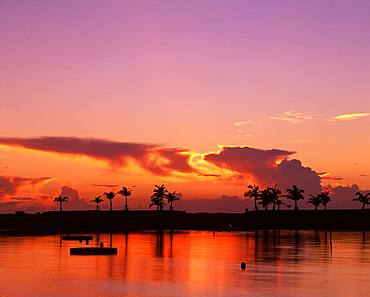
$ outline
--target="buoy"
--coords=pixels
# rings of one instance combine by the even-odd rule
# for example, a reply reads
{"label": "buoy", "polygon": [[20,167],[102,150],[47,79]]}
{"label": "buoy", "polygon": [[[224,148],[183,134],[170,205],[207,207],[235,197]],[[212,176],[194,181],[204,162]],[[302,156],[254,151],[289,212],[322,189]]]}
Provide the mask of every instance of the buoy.
{"label": "buoy", "polygon": [[241,269],[244,270],[246,269],[246,263],[245,262],[241,262]]}

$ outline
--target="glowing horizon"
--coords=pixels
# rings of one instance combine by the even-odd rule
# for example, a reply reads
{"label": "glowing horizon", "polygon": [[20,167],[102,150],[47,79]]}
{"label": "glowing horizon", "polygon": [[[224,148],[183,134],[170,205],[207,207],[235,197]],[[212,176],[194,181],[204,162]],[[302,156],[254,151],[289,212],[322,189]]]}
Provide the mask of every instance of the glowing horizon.
{"label": "glowing horizon", "polygon": [[370,186],[370,140],[367,136],[370,126],[370,92],[368,81],[370,74],[370,4],[363,1],[330,3],[315,1],[272,3],[256,1],[163,1],[157,2],[113,1],[108,4],[97,1],[52,2],[43,0],[36,3],[27,1],[0,1],[0,74],[2,78],[0,89],[0,154],[0,203],[11,202],[11,198],[30,198],[44,205],[65,186],[78,190],[81,196],[87,200],[101,191],[94,184],[117,185],[136,185],[138,200],[148,196],[154,183],[166,183],[169,187],[182,193],[185,199],[216,198],[224,195],[241,197],[248,183],[258,183],[263,186],[276,183],[284,187],[289,184],[300,183],[313,193],[320,187],[368,190]]}

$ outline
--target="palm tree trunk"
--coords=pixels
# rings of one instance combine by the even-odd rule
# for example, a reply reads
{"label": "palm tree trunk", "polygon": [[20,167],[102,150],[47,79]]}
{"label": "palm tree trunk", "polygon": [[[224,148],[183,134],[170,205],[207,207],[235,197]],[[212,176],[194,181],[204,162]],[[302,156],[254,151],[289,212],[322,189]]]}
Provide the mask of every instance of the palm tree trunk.
{"label": "palm tree trunk", "polygon": [[173,209],[173,205],[172,204],[173,202],[171,200],[170,205],[170,211],[174,210]]}
{"label": "palm tree trunk", "polygon": [[362,211],[365,207],[365,203],[364,202],[361,209]]}
{"label": "palm tree trunk", "polygon": [[112,211],[112,199],[109,200],[110,204],[110,211]]}
{"label": "palm tree trunk", "polygon": [[125,207],[126,213],[128,210],[128,198],[129,197],[125,196]]}
{"label": "palm tree trunk", "polygon": [[315,204],[315,211],[317,211],[317,206]]}
{"label": "palm tree trunk", "polygon": [[62,201],[58,202],[60,203],[60,212],[62,212],[63,211],[62,206]]}
{"label": "palm tree trunk", "polygon": [[99,204],[97,202],[96,206],[96,210],[98,213],[99,208]]}
{"label": "palm tree trunk", "polygon": [[324,204],[324,209],[326,212],[327,208],[327,204]]}
{"label": "palm tree trunk", "polygon": [[257,200],[257,198],[254,198],[254,202],[255,210],[258,211]]}
{"label": "palm tree trunk", "polygon": [[294,200],[294,210],[298,210],[297,204],[297,200]]}

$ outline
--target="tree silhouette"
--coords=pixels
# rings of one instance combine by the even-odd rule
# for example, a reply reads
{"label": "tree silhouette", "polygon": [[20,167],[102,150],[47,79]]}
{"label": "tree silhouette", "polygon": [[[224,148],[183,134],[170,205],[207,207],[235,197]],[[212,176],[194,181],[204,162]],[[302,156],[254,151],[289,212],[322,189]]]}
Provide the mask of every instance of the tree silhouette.
{"label": "tree silhouette", "polygon": [[278,209],[280,209],[280,205],[282,204],[282,200],[280,199],[280,195],[282,194],[281,190],[278,189],[276,184],[272,189],[272,187],[268,187],[268,189],[267,189],[270,193],[273,206],[273,210],[275,210],[276,206],[277,205],[278,205]]}
{"label": "tree silhouette", "polygon": [[157,210],[162,210],[165,205],[164,199],[165,199],[168,192],[165,186],[165,185],[162,184],[161,186],[157,185],[156,184],[151,197],[151,202],[148,207],[152,207],[153,205],[157,207]]}
{"label": "tree silhouette", "polygon": [[127,212],[129,208],[128,205],[128,198],[132,193],[133,190],[129,189],[128,188],[123,186],[121,190],[116,193],[119,194],[123,196],[124,198],[125,196],[125,209]]}
{"label": "tree silhouette", "polygon": [[309,199],[307,203],[309,203],[313,205],[314,205],[315,209],[315,211],[316,211],[318,207],[319,207],[322,202],[319,196],[320,195],[314,196],[310,194],[311,197]]}
{"label": "tree silhouette", "polygon": [[258,211],[258,207],[257,202],[260,198],[260,194],[259,187],[258,185],[248,185],[248,191],[244,193],[244,197],[248,197],[254,199],[254,207],[256,211]]}
{"label": "tree silhouette", "polygon": [[96,203],[96,211],[99,211],[99,204],[104,201],[103,200],[101,197],[102,196],[98,196],[96,197],[92,200],[90,201]]}
{"label": "tree silhouette", "polygon": [[304,199],[303,192],[304,194],[304,190],[297,187],[297,185],[293,185],[293,187],[289,189],[286,190],[288,194],[286,196],[287,199],[294,201],[294,210],[298,210],[298,207],[297,202]]}
{"label": "tree silhouette", "polygon": [[273,197],[271,194],[270,188],[269,188],[262,190],[260,193],[260,200],[259,204],[261,204],[264,209],[264,210],[268,210],[268,206],[274,202]]}
{"label": "tree silhouette", "polygon": [[59,207],[61,213],[63,210],[62,204],[65,202],[68,202],[69,198],[66,196],[59,196],[54,198],[54,202],[58,202],[59,203]]}
{"label": "tree silhouette", "polygon": [[366,194],[362,194],[361,192],[358,192],[356,193],[357,197],[352,200],[354,201],[358,201],[363,204],[362,205],[361,209],[363,210],[364,209],[366,205],[370,204],[370,196],[369,198],[370,192]]}
{"label": "tree silhouette", "polygon": [[280,199],[278,199],[275,201],[276,207],[277,205],[277,210],[280,210],[280,206],[283,205],[284,205],[289,208],[291,207],[289,206]]}
{"label": "tree silhouette", "polygon": [[323,192],[319,193],[318,197],[319,197],[321,202],[324,206],[324,209],[327,210],[327,202],[328,204],[331,200],[331,199],[329,195],[330,192],[328,191],[321,191]]}
{"label": "tree silhouette", "polygon": [[175,200],[176,201],[180,200],[179,194],[178,196],[176,193],[176,191],[172,192],[167,192],[166,196],[164,197],[166,198],[168,203],[169,203],[169,208],[172,212],[173,208],[173,204]]}
{"label": "tree silhouette", "polygon": [[114,210],[112,208],[112,200],[114,199],[115,195],[116,194],[112,191],[108,192],[106,192],[104,193],[105,197],[109,200],[110,207],[110,211]]}

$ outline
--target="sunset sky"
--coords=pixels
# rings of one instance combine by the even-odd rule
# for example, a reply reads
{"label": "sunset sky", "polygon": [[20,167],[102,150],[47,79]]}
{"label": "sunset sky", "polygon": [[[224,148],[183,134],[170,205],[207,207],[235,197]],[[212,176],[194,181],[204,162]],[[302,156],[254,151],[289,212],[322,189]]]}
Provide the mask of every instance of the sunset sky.
{"label": "sunset sky", "polygon": [[1,0],[0,8],[0,211],[31,206],[49,208],[53,197],[61,193],[62,187],[77,190],[81,198],[87,201],[107,190],[117,190],[121,185],[135,186],[132,201],[148,199],[154,184],[163,183],[182,194],[184,199],[217,198],[223,195],[242,197],[248,183],[257,183],[263,186],[278,184],[283,190],[295,183],[314,195],[328,185],[335,197],[336,190],[370,190],[370,1],[181,1],[91,1],[22,1]]}

